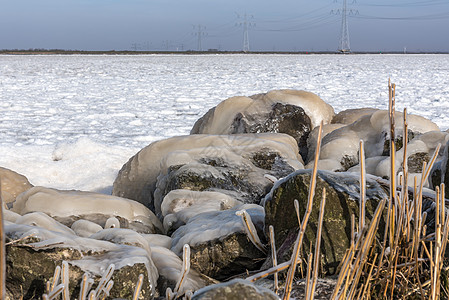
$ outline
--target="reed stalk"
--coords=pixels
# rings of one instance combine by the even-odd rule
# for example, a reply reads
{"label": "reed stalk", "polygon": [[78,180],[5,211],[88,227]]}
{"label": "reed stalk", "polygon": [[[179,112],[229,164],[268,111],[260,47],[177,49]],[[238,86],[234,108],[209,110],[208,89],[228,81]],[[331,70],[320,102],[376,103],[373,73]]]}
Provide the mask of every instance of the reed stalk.
{"label": "reed stalk", "polygon": [[299,255],[308,220],[312,210],[313,198],[315,193],[316,179],[318,168],[317,168],[320,153],[323,122],[321,122],[319,129],[316,148],[314,164],[310,181],[310,185],[309,192],[307,208],[300,229],[295,245],[293,252],[291,261],[291,265],[288,272],[287,277],[283,299],[285,300],[289,300],[296,268],[297,262]]}
{"label": "reed stalk", "polygon": [[1,179],[0,182],[0,297],[1,299],[5,299],[6,293],[6,288],[5,284],[6,280],[6,257],[5,236],[4,227],[3,206],[3,200],[1,195],[2,191],[1,186]]}
{"label": "reed stalk", "polygon": [[[272,257],[273,267],[276,267],[277,265],[277,258],[274,233],[274,228],[271,224],[269,227],[269,233],[271,249],[271,253]],[[274,290],[276,294],[277,292],[279,287],[278,280],[278,272],[274,273]]]}
{"label": "reed stalk", "polygon": [[309,294],[308,292],[309,298],[307,299],[313,299],[317,283],[318,277],[319,265],[320,259],[320,255],[321,239],[322,229],[326,199],[326,190],[327,189],[323,188],[322,196],[322,200],[320,206],[320,212],[319,216],[317,234],[315,247],[314,262],[313,268],[312,283],[309,289],[310,289]]}

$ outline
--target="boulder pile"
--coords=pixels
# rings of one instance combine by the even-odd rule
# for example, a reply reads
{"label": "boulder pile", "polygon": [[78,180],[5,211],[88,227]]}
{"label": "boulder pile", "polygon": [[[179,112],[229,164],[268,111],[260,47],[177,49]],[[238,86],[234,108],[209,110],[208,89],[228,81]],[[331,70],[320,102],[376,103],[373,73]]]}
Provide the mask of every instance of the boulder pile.
{"label": "boulder pile", "polygon": [[[300,216],[305,213],[319,125],[323,123],[322,144],[318,164],[319,169],[314,203],[304,240],[305,249],[316,240],[320,198],[325,187],[326,199],[321,247],[323,276],[334,275],[351,241],[351,215],[358,219],[360,191],[359,141],[364,141],[366,160],[366,218],[368,223],[379,202],[389,196],[389,127],[387,111],[369,108],[351,109],[335,114],[333,108],[313,93],[293,90],[277,90],[248,97],[235,97],[225,100],[210,110],[194,124],[190,135],[174,137],[154,142],[142,149],[121,168],[113,185],[112,196],[84,191],[64,191],[32,186],[26,178],[10,170],[0,168],[1,194],[4,204],[4,230],[7,241],[7,299],[35,299],[48,292],[46,285],[59,265],[67,262],[70,269],[67,289],[74,299],[80,294],[82,275],[86,274],[93,282],[93,289],[112,264],[114,270],[109,297],[131,299],[140,275],[144,277],[139,299],[164,299],[168,297],[187,296],[193,299],[278,299],[270,280],[253,283],[242,279],[272,266],[268,227],[273,225],[278,263],[289,261],[299,228],[294,202],[298,199]],[[408,115],[407,165],[412,176],[420,178],[423,162],[428,162],[438,144],[443,145],[437,155],[437,161],[426,184],[429,193],[443,181],[449,189],[449,169],[448,165],[449,133],[440,131],[436,124],[420,116]],[[396,169],[400,172],[403,165],[403,131],[401,122],[396,123]],[[326,299],[335,280],[322,279],[316,298]],[[431,197],[424,197],[422,210],[427,212],[427,222],[431,228],[434,206]],[[304,289],[303,281],[294,284],[294,294],[299,295]],[[402,113],[396,113],[396,121],[403,118]]]}

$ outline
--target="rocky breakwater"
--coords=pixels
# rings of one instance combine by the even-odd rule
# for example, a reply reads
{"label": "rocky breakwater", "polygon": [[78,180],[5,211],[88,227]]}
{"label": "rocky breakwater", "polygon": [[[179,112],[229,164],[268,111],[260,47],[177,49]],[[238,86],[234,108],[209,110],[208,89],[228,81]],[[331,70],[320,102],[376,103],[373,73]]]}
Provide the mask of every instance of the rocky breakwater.
{"label": "rocky breakwater", "polygon": [[[299,227],[293,201],[298,199],[300,216],[304,214],[309,190],[311,162],[314,158],[318,124],[324,123],[316,194],[312,212],[305,234],[304,251],[315,241],[321,192],[326,188],[327,203],[325,210],[321,250],[323,275],[334,274],[351,240],[351,214],[358,218],[359,194],[359,174],[358,144],[362,139],[366,146],[367,192],[366,218],[368,223],[381,198],[388,198],[388,173],[387,112],[368,108],[349,110],[335,115],[332,107],[309,91],[279,90],[247,97],[234,97],[226,100],[210,110],[195,123],[190,135],[176,137],[154,142],[141,150],[122,167],[113,185],[113,196],[79,191],[62,191],[25,185],[23,178],[17,181],[22,193],[12,192],[5,214],[5,233],[11,242],[7,249],[8,274],[7,285],[10,299],[30,299],[45,292],[45,282],[52,277],[54,268],[66,260],[72,271],[69,284],[71,295],[79,293],[82,273],[96,280],[105,273],[109,265],[115,265],[114,286],[110,292],[110,297],[130,298],[140,274],[144,275],[144,285],[139,299],[172,298],[192,295],[193,299],[277,299],[272,283],[243,281],[239,279],[272,266],[268,228],[273,225],[279,263],[289,260]],[[430,121],[418,116],[408,116],[409,127],[407,160],[410,171],[418,175],[423,161],[428,161],[438,144],[447,145],[449,136]],[[437,182],[448,181],[447,170],[448,146],[441,148],[432,178],[426,185],[432,189]],[[423,203],[428,230],[432,230],[434,206],[429,189]],[[316,299],[327,299],[334,280],[322,280]],[[397,125],[397,170],[401,171],[401,128]],[[302,283],[294,282],[294,295],[300,296],[304,288]],[[30,262],[34,257],[43,263],[35,267]]]}

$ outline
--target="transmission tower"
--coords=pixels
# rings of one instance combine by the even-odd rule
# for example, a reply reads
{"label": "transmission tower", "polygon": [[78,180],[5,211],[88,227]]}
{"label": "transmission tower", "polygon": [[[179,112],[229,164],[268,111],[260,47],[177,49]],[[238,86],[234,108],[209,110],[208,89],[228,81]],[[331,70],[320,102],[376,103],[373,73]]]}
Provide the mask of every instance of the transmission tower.
{"label": "transmission tower", "polygon": [[[347,0],[343,0],[343,4],[341,12],[340,12],[340,10],[335,11],[337,12],[331,11],[331,13],[339,14],[341,13],[342,18],[341,25],[341,32],[339,44],[338,51],[342,53],[350,53],[351,51],[349,38],[348,21],[347,19],[348,15],[357,14],[358,14],[358,10],[348,9],[347,6]],[[355,3],[355,0],[354,1],[351,3]]]}
{"label": "transmission tower", "polygon": [[[253,19],[254,18],[253,16],[249,16],[245,13],[243,16],[243,21],[239,23],[235,24],[243,27],[243,52],[248,52],[250,51],[249,38],[249,28],[254,27],[255,27],[255,23],[248,20],[249,18]],[[240,17],[239,14],[238,17]]]}
{"label": "transmission tower", "polygon": [[[208,34],[203,31],[207,28],[205,26],[199,25],[197,27],[197,32],[193,35],[196,35],[198,39],[197,42],[197,49],[198,51],[202,51],[202,37],[206,36]],[[195,30],[195,25],[194,28]]]}

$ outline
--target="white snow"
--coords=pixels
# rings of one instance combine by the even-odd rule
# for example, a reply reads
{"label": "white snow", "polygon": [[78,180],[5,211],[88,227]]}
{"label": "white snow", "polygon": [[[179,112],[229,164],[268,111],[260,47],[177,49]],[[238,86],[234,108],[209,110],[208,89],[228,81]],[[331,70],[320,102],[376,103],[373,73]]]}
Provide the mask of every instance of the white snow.
{"label": "white snow", "polygon": [[313,92],[334,108],[336,112],[351,108],[370,107],[386,109],[388,98],[387,82],[389,77],[396,85],[396,109],[400,111],[407,106],[408,112],[428,118],[444,130],[449,129],[449,55],[249,55],[150,55],[138,56],[72,55],[68,56],[48,55],[32,56],[0,55],[0,166],[6,167],[26,176],[32,184],[61,189],[74,189],[110,193],[113,181],[119,169],[129,158],[149,143],[160,139],[189,133],[195,121],[212,107],[231,96],[246,96],[278,89],[295,89]]}

